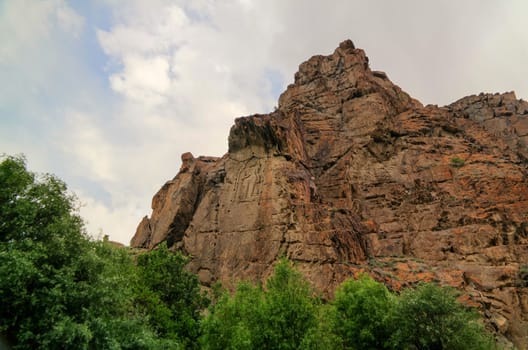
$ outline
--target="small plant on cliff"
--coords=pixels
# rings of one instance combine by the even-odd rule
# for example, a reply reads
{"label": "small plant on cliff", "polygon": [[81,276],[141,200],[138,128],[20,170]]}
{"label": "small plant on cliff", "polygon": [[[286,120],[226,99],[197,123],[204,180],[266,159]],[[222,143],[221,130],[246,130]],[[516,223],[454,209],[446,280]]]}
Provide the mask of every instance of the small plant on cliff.
{"label": "small plant on cliff", "polygon": [[456,167],[460,167],[464,166],[465,162],[464,160],[458,157],[452,157],[450,161],[451,166]]}

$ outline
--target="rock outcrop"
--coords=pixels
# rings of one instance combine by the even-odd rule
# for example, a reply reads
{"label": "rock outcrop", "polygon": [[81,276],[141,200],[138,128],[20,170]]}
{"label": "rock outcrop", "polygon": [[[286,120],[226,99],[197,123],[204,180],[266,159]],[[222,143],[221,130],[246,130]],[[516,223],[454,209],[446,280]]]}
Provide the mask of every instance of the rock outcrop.
{"label": "rock outcrop", "polygon": [[151,248],[163,241],[193,257],[189,266],[206,286],[220,280],[228,286],[241,279],[263,280],[270,274],[275,261],[284,256],[296,262],[299,268],[318,289],[330,293],[341,281],[364,271],[396,290],[423,280],[451,285],[463,291],[465,302],[479,306],[490,327],[524,350],[528,344],[528,103],[517,99],[513,93],[471,96],[444,107],[424,106],[391,82],[385,73],[370,70],[366,54],[346,40],[330,56],[315,56],[300,65],[294,81],[280,97],[277,110],[267,115],[255,115],[236,119],[229,136],[229,152],[221,158],[182,156],[181,171],[153,197],[151,217],[142,220],[131,243],[135,247]]}

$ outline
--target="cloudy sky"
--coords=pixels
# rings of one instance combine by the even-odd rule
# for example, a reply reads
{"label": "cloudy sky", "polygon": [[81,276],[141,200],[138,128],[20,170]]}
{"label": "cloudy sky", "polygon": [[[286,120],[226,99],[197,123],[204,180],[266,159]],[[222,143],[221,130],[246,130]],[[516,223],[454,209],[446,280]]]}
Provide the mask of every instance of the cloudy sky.
{"label": "cloudy sky", "polygon": [[526,25],[528,2],[524,0],[494,1],[485,0],[451,1],[258,0],[0,0],[0,153],[26,155],[31,170],[55,174],[64,180],[80,199],[89,232],[96,236],[103,233],[120,242],[128,243],[140,219],[150,212],[151,198],[164,182],[178,173],[181,153],[190,151],[195,155],[223,155],[227,149],[227,134],[235,117],[272,111],[279,94],[293,79],[293,75],[300,63],[315,54],[329,54],[347,37],[367,52],[373,69],[386,71],[393,81],[422,102],[443,105],[469,94],[515,90],[518,98],[528,99],[528,32]]}

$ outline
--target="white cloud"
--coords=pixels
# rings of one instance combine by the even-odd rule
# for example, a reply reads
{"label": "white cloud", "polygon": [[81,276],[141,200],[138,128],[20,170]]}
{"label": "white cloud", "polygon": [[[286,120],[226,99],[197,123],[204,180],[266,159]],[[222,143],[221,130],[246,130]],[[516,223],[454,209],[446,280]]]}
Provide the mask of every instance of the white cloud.
{"label": "white cloud", "polygon": [[123,58],[123,63],[124,69],[121,73],[113,74],[110,78],[111,85],[114,90],[121,93],[135,102],[147,105],[158,105],[164,102],[166,98],[171,84],[171,80],[169,76],[169,66],[167,57],[157,56],[149,58],[136,55],[128,55]]}
{"label": "white cloud", "polygon": [[127,198],[126,202],[115,203],[117,205],[109,205],[81,188],[75,188],[74,190],[78,197],[81,204],[80,213],[85,220],[87,231],[96,238],[102,239],[101,235],[109,235],[110,239],[119,242],[128,243],[137,226],[137,220],[143,216],[142,209],[134,206],[134,202],[138,202],[140,198],[132,197]]}
{"label": "white cloud", "polygon": [[[50,29],[50,23],[49,18],[52,8],[48,2],[43,1],[35,4],[28,0],[21,0],[19,1],[6,1],[2,6],[2,10],[0,13],[0,41],[2,44],[0,47],[0,63],[4,64],[12,61],[16,58],[18,51],[25,47],[30,47],[36,42],[47,35]],[[26,23],[29,25],[21,25],[21,23]]]}
{"label": "white cloud", "polygon": [[42,0],[38,1],[28,0],[5,0],[0,11],[0,41],[2,44],[0,47],[0,64],[10,63],[17,60],[21,54],[28,54],[33,50],[38,49],[42,40],[49,37],[54,25],[58,25],[66,34],[77,36],[83,28],[83,17],[78,14],[63,0]]}
{"label": "white cloud", "polygon": [[168,52],[176,45],[180,44],[176,31],[184,30],[189,23],[189,21],[183,10],[176,5],[169,3],[156,6],[156,2],[134,1],[119,5],[119,13],[115,16],[119,19],[110,31],[98,30],[97,34],[103,48],[107,54],[117,59],[125,57],[130,54],[135,55],[143,54],[148,55]]}
{"label": "white cloud", "polygon": [[69,110],[65,112],[65,119],[64,130],[60,133],[64,135],[57,143],[57,148],[61,148],[63,153],[68,155],[71,163],[75,165],[70,171],[78,176],[85,176],[95,181],[108,182],[112,182],[117,180],[117,173],[113,166],[113,159],[116,155],[113,150],[110,140],[106,139],[99,125],[95,124],[96,118],[93,116],[82,112]]}
{"label": "white cloud", "polygon": [[71,34],[77,38],[80,34],[84,25],[84,18],[78,14],[70,7],[64,2],[59,2],[55,10],[55,14],[58,24],[63,31]]}

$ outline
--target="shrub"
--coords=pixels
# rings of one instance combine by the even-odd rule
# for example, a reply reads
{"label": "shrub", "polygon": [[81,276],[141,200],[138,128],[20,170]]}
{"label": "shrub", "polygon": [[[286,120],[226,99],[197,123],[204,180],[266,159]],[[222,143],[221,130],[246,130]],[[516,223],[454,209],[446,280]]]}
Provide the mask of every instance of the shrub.
{"label": "shrub", "polygon": [[450,162],[452,167],[460,167],[464,166],[465,162],[464,160],[458,157],[453,157]]}
{"label": "shrub", "polygon": [[387,342],[390,336],[389,323],[389,316],[394,306],[394,298],[384,285],[377,282],[366,275],[362,275],[359,279],[346,281],[337,289],[333,303],[335,309],[333,327],[336,334],[342,341],[342,349],[383,349],[387,348]]}
{"label": "shrub", "polygon": [[136,301],[149,317],[149,323],[161,337],[180,341],[187,349],[196,348],[199,334],[199,327],[200,313],[207,305],[208,300],[201,293],[197,276],[185,270],[188,259],[179,253],[169,252],[166,243],[162,243],[154,250],[141,254],[137,258],[138,275],[139,277],[137,290]]}
{"label": "shrub", "polygon": [[202,324],[203,335],[201,341],[204,349],[299,349],[305,337],[317,327],[317,314],[319,302],[308,283],[298,271],[294,270],[288,261],[282,260],[276,267],[273,275],[267,280],[266,289],[245,283],[239,284],[236,291],[232,296],[226,293],[221,297],[217,304],[213,306]]}
{"label": "shrub", "polygon": [[391,323],[394,327],[390,341],[393,349],[448,349],[452,350],[473,349],[495,349],[491,336],[487,334],[476,311],[461,304],[456,300],[457,294],[454,289],[438,287],[434,284],[427,284],[423,283],[414,289],[405,290],[399,298],[392,312]]}

